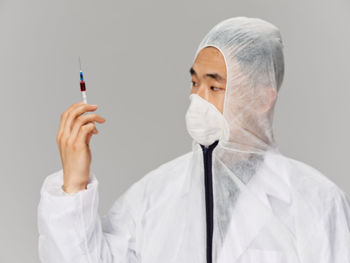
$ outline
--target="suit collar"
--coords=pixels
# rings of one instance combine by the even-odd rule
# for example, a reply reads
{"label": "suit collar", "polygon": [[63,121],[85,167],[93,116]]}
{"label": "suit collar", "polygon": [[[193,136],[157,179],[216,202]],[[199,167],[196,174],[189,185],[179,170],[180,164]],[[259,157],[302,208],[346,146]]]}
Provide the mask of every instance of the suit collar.
{"label": "suit collar", "polygon": [[[253,180],[255,189],[260,193],[264,193],[261,197],[266,200],[267,196],[272,196],[286,203],[286,204],[290,204],[291,200],[291,194],[290,194],[288,177],[286,169],[285,160],[280,154],[272,151],[266,151],[263,155],[263,162],[255,173],[256,176],[253,176]],[[183,184],[181,191],[181,196],[188,194],[191,184],[193,181],[193,172],[199,168],[193,166],[198,162],[203,162],[202,157],[202,150],[200,145],[196,143],[192,143],[192,152],[187,156],[190,158],[186,158],[186,167],[184,179]],[[204,169],[200,168],[202,172],[204,173]]]}

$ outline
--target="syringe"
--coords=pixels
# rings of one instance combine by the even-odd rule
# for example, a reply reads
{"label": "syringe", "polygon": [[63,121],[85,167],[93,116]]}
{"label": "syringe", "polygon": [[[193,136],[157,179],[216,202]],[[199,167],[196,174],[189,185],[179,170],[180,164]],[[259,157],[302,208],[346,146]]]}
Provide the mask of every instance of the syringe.
{"label": "syringe", "polygon": [[84,103],[87,104],[87,99],[86,88],[85,81],[84,81],[82,69],[81,64],[80,55],[79,57],[80,73],[80,89],[82,94],[82,98]]}

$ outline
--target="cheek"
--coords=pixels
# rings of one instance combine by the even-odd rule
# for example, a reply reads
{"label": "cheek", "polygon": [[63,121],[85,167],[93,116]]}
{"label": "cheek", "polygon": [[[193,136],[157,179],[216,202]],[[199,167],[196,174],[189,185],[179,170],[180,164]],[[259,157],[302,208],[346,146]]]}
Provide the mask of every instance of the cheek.
{"label": "cheek", "polygon": [[210,102],[214,105],[215,105],[218,110],[222,113],[223,113],[224,100],[225,96],[225,91],[221,92],[218,92],[211,95]]}

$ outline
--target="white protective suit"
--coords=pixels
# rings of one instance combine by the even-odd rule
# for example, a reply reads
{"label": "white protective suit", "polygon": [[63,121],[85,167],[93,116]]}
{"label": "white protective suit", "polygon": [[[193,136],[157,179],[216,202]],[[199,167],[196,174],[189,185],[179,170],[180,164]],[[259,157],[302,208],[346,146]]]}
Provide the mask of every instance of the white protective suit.
{"label": "white protective suit", "polygon": [[309,165],[285,156],[279,151],[274,140],[272,127],[274,100],[270,109],[265,112],[259,110],[270,101],[268,96],[270,89],[279,89],[282,83],[284,66],[281,37],[278,28],[261,19],[238,17],[224,20],[211,29],[201,42],[195,55],[205,46],[214,46],[222,52],[226,62],[227,80],[223,114],[230,127],[229,136],[214,143],[207,148],[192,140],[192,150],[152,170],[134,184],[117,199],[106,215],[100,217],[98,213],[99,198],[96,174],[91,172],[87,188],[71,195],[62,191],[63,177],[62,169],[46,177],[41,189],[41,197],[38,209],[39,251],[41,261],[47,263],[129,263],[133,262],[154,263],[350,263],[350,197],[327,177]]}

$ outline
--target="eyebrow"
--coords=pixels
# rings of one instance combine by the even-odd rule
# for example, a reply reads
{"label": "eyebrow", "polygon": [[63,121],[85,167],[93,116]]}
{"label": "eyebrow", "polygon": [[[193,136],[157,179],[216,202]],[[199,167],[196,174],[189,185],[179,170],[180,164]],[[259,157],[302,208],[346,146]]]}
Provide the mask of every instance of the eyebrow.
{"label": "eyebrow", "polygon": [[[225,81],[225,78],[224,78],[218,74],[216,73],[208,73],[202,76],[205,77],[209,77],[215,79],[216,81],[223,82]],[[192,75],[196,75],[197,77],[197,74],[195,70],[194,70],[192,66],[189,71],[191,75],[192,77]]]}

